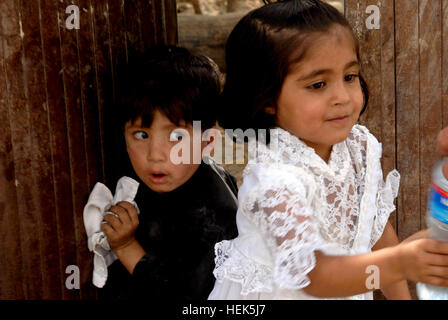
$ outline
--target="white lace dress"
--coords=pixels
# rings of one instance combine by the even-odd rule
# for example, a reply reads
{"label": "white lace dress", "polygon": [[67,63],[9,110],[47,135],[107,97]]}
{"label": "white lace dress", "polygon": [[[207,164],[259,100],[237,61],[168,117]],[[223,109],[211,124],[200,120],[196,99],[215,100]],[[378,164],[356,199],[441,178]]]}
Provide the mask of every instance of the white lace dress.
{"label": "white lace dress", "polygon": [[[249,148],[250,159],[244,171],[244,181],[238,194],[239,206],[236,218],[239,234],[236,239],[215,244],[215,265],[214,274],[217,280],[208,299],[315,299],[303,290],[310,282],[307,275],[315,266],[315,253],[316,249],[328,255],[351,255],[368,253],[381,236],[391,212],[395,210],[394,200],[398,192],[400,176],[396,170],[390,171],[384,183],[381,166],[381,145],[368,129],[356,124],[345,141],[333,146],[328,164],[301,140],[282,129],[276,129],[269,147],[263,144]],[[372,299],[372,292],[367,293],[345,299]]]}

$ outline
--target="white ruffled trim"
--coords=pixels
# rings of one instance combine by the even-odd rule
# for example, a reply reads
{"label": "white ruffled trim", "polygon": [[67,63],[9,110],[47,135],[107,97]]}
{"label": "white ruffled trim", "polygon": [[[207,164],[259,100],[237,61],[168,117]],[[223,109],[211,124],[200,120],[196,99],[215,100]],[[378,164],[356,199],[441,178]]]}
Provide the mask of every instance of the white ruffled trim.
{"label": "white ruffled trim", "polygon": [[357,235],[354,242],[353,249],[358,252],[365,252],[369,249],[369,245],[371,242],[371,228],[374,218],[376,215],[376,197],[378,190],[378,181],[382,179],[382,173],[380,160],[382,152],[382,147],[375,137],[369,133],[367,129],[365,128],[367,136],[367,146],[365,184],[364,194],[361,201]]}
{"label": "white ruffled trim", "polygon": [[375,244],[381,237],[384,231],[386,225],[389,219],[390,215],[396,208],[394,204],[394,199],[398,196],[398,192],[400,183],[400,173],[396,170],[392,170],[388,175],[385,184],[382,180],[380,183],[382,184],[376,198],[377,213],[373,222],[372,230],[372,234],[370,243],[370,247],[373,247]]}
{"label": "white ruffled trim", "polygon": [[[307,145],[296,136],[281,128],[277,127],[271,131],[271,141],[269,145],[262,143],[258,143],[250,144],[248,149],[249,153],[249,164],[258,163],[276,163],[298,165],[302,167],[312,167],[316,172],[326,176],[331,179],[340,180],[345,178],[350,167],[350,157],[346,142],[344,141],[334,145],[331,154],[328,165],[322,158],[316,154],[315,150]],[[352,131],[355,137],[359,132],[356,125]],[[250,170],[249,167],[243,174],[248,174]]]}
{"label": "white ruffled trim", "polygon": [[254,292],[272,292],[272,269],[268,266],[256,262],[242,254],[236,247],[232,241],[225,240],[215,244],[215,268],[213,272],[216,279],[220,282],[227,279],[241,284],[242,289],[241,294],[243,295],[247,295]]}

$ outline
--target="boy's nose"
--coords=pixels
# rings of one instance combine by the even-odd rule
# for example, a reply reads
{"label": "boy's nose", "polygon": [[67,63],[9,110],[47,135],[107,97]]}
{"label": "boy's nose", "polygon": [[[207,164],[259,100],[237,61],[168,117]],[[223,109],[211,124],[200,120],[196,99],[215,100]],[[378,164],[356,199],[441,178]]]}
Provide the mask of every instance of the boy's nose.
{"label": "boy's nose", "polygon": [[161,139],[151,139],[148,144],[147,160],[150,161],[155,162],[166,161],[166,146],[165,142],[160,140]]}

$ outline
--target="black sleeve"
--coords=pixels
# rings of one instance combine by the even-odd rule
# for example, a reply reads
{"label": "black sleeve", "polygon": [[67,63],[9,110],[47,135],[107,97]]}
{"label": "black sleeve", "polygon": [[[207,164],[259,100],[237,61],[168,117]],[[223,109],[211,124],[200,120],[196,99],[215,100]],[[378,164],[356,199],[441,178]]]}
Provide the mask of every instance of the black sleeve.
{"label": "black sleeve", "polygon": [[165,299],[170,297],[170,293],[168,288],[171,288],[173,284],[169,282],[175,281],[174,274],[170,273],[171,266],[166,266],[163,259],[156,258],[148,252],[136,265],[133,272],[132,277],[133,290],[136,297],[141,297],[153,299]]}
{"label": "black sleeve", "polygon": [[170,287],[169,280],[172,276],[167,275],[167,269],[163,262],[159,259],[157,260],[148,253],[136,264],[132,276],[126,269],[118,259],[108,269],[108,279],[105,286],[99,290],[99,298],[102,300],[119,300],[142,299],[150,298],[155,299],[160,299],[169,298],[169,293],[167,288]]}

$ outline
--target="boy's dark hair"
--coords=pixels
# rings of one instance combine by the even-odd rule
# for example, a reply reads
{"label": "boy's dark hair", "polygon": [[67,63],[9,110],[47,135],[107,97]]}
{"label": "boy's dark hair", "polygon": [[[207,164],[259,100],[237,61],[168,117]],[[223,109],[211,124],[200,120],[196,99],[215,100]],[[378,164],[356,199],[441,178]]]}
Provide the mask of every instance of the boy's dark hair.
{"label": "boy's dark hair", "polygon": [[144,55],[135,57],[126,64],[119,66],[118,74],[119,78],[118,97],[116,105],[118,119],[121,130],[128,121],[135,122],[137,118],[142,117],[142,127],[151,127],[155,110],[161,112],[178,126],[183,119],[188,124],[192,124],[195,120],[201,121],[201,128],[205,130],[215,125],[217,120],[216,110],[220,92],[220,81],[217,67],[210,59],[205,56],[191,52],[185,48],[173,46],[160,46],[149,49]]}
{"label": "boy's dark hair", "polygon": [[[325,32],[336,24],[348,29],[352,34],[355,44],[357,55],[359,61],[359,47],[358,42],[346,18],[333,6],[318,0],[286,0],[275,2],[264,0],[266,5],[250,12],[240,20],[229,36],[226,46],[226,81],[222,96],[218,123],[226,129],[267,129],[275,127],[275,115],[266,114],[265,108],[269,106],[275,106],[285,78],[291,66],[302,58],[312,43],[312,37],[308,36],[315,32]],[[360,76],[361,85],[364,96],[364,104],[361,114],[365,111],[368,100],[368,89],[364,79]]]}

